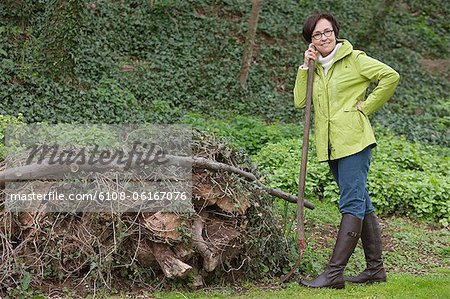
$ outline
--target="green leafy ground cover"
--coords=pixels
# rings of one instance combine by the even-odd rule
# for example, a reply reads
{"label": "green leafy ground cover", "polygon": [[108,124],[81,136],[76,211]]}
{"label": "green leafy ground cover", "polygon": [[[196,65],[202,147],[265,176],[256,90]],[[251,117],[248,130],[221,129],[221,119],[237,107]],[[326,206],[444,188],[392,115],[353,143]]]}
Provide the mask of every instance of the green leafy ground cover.
{"label": "green leafy ground cover", "polygon": [[[420,2],[415,0],[389,1],[366,1],[364,5],[355,0],[314,2],[306,1],[270,1],[263,4],[258,27],[254,62],[246,89],[241,89],[237,83],[251,3],[243,0],[179,1],[172,0],[150,1],[139,0],[117,1],[102,0],[93,2],[78,0],[67,1],[67,5],[59,5],[61,1],[39,1],[23,0],[19,6],[16,1],[8,0],[0,3],[0,114],[16,115],[21,112],[27,122],[43,121],[56,122],[97,122],[116,123],[145,121],[160,122],[177,122],[187,110],[208,115],[218,115],[224,110],[241,115],[259,115],[270,121],[278,120],[286,122],[296,121],[301,117],[292,104],[292,91],[297,67],[301,63],[303,50],[306,46],[300,35],[302,23],[306,16],[316,10],[330,10],[342,21],[341,36],[349,39],[355,46],[391,65],[400,72],[402,79],[395,95],[382,111],[374,116],[374,121],[409,139],[444,145],[449,145],[448,67],[448,24],[446,17],[450,10],[445,1]],[[425,59],[431,61],[442,59],[441,68],[429,73],[421,62]]]}
{"label": "green leafy ground cover", "polygon": [[[403,137],[396,136],[389,132],[384,132],[379,126],[375,131],[380,132],[377,137],[378,146],[374,148],[368,186],[374,204],[378,212],[385,215],[393,214],[407,216],[412,218],[439,222],[444,226],[448,226],[450,222],[450,186],[447,179],[450,175],[450,148],[420,144],[408,141]],[[217,119],[206,119],[200,115],[191,114],[184,118],[185,122],[200,130],[223,138],[237,150],[242,150],[253,155],[253,160],[263,177],[266,184],[296,195],[298,187],[298,176],[301,151],[301,125],[274,123],[267,125],[259,118],[244,116],[224,117]],[[312,134],[309,145],[308,174],[306,189],[306,198],[316,198],[336,204],[338,199],[338,190],[326,163],[318,163],[316,157]]]}
{"label": "green leafy ground cover", "polygon": [[[368,182],[369,193],[378,212],[384,214],[398,214],[433,221],[439,221],[445,226],[449,226],[450,204],[450,186],[447,179],[450,173],[449,166],[449,150],[443,151],[439,156],[440,148],[428,147],[418,144],[412,144],[401,138],[396,138],[389,134],[378,137],[379,146],[373,150],[373,157]],[[269,144],[256,155],[255,160],[259,169],[267,172],[266,180],[270,186],[289,191],[296,195],[299,164],[301,152],[301,142],[297,139],[291,139],[277,143]],[[337,186],[334,181],[326,163],[318,163],[311,145],[311,149],[308,164],[308,178],[306,188],[306,193],[309,198],[317,197],[333,203],[339,199]]]}
{"label": "green leafy ground cover", "polygon": [[[260,17],[254,59],[246,89],[240,88],[237,83],[250,9],[250,2],[242,0],[204,1],[193,0],[59,1],[6,0],[0,3],[0,100],[0,126],[17,121],[16,116],[21,113],[20,121],[32,122],[117,123],[154,122],[163,123],[186,122],[197,128],[227,139],[235,148],[244,150],[260,163],[266,182],[295,193],[298,173],[298,142],[302,113],[293,108],[292,91],[296,72],[306,45],[300,35],[303,19],[314,10],[330,10],[342,21],[341,36],[350,40],[354,46],[394,67],[401,75],[401,82],[393,98],[371,119],[378,129],[380,145],[375,151],[369,188],[382,219],[386,264],[392,278],[389,283],[367,287],[352,286],[343,292],[306,290],[293,285],[274,293],[252,290],[242,295],[223,290],[216,296],[260,297],[319,296],[365,297],[443,298],[448,292],[448,272],[433,273],[436,267],[449,267],[449,237],[447,228],[449,220],[448,152],[450,119],[448,62],[449,58],[449,7],[445,1],[365,1],[364,6],[358,1],[265,1]],[[314,150],[311,146],[308,196],[319,208],[306,214],[310,251],[305,254],[302,273],[312,277],[321,271],[329,255],[339,218],[336,206],[336,187],[324,166],[314,162]],[[275,209],[283,220],[284,236],[295,245],[294,206],[276,202]],[[359,247],[347,271],[354,274],[364,266],[362,251]],[[183,291],[172,295],[193,298],[216,295],[212,293],[187,293]],[[413,221],[387,217],[392,214],[409,216]],[[416,219],[439,222],[439,226],[422,223]],[[270,278],[270,265],[260,265]],[[297,249],[293,246],[290,253],[294,262]],[[420,277],[395,273],[427,274]],[[173,296],[166,292],[155,297]],[[440,145],[431,148],[423,144]],[[432,71],[430,64],[437,65]]]}

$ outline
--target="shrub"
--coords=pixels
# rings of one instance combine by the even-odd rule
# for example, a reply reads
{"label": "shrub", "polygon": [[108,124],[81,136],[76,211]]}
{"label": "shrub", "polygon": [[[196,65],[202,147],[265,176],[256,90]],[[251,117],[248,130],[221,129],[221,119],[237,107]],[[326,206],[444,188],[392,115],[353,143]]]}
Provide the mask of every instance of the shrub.
{"label": "shrub", "polygon": [[[385,214],[397,214],[430,221],[437,221],[448,227],[450,220],[450,185],[447,179],[450,173],[449,153],[448,149],[408,142],[402,137],[396,137],[389,132],[378,138],[379,145],[373,150],[373,159],[368,182],[368,188],[374,205],[378,212]],[[297,194],[301,144],[298,139],[290,139],[265,146],[255,157],[256,165],[265,172],[267,183],[272,186],[294,194]],[[306,198],[314,197],[336,202],[338,201],[338,190],[326,163],[317,163],[314,148],[310,145],[308,164],[308,172],[306,186]]]}
{"label": "shrub", "polygon": [[221,118],[207,119],[200,114],[190,113],[183,118],[182,121],[202,131],[207,132],[226,139],[234,148],[244,150],[251,155],[255,154],[268,143],[278,142],[284,139],[298,136],[300,132],[300,126],[292,124],[284,124],[279,122],[275,122],[268,124],[261,118],[240,115],[222,116]]}
{"label": "shrub", "polygon": [[5,141],[5,130],[8,126],[13,125],[15,125],[23,123],[22,115],[20,114],[16,117],[11,116],[7,115],[1,115],[0,113],[0,160],[3,160],[5,156],[6,152]]}

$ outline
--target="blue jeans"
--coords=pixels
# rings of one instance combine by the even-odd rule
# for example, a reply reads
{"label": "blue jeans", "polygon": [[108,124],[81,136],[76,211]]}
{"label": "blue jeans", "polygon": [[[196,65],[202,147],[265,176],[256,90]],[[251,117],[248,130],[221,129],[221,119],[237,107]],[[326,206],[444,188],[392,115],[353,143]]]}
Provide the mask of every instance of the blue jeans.
{"label": "blue jeans", "polygon": [[374,208],[371,201],[366,185],[371,158],[371,147],[370,146],[355,154],[339,159],[328,161],[330,169],[338,185],[340,194],[339,207],[340,213],[344,214],[348,213],[363,220],[365,215],[374,212]]}

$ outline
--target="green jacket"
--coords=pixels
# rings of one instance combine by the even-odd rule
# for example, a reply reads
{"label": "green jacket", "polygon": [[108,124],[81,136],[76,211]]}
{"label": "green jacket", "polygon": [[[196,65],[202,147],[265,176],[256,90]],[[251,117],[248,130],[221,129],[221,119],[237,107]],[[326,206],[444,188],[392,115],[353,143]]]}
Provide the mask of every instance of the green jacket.
{"label": "green jacket", "polygon": [[[399,81],[399,74],[390,67],[375,59],[369,57],[362,51],[354,50],[351,44],[347,40],[340,39],[336,41],[344,43],[338,50],[326,77],[321,64],[316,63],[313,88],[314,123],[315,133],[315,144],[319,161],[333,160],[348,156],[358,152],[370,145],[375,145],[376,141],[368,117],[372,113],[379,109],[392,96]],[[306,92],[307,70],[299,68],[296,79],[294,91],[295,106],[299,108],[305,108]],[[378,82],[377,87],[365,98],[366,90],[371,82]],[[363,101],[361,107],[362,113],[356,107],[358,101]]]}

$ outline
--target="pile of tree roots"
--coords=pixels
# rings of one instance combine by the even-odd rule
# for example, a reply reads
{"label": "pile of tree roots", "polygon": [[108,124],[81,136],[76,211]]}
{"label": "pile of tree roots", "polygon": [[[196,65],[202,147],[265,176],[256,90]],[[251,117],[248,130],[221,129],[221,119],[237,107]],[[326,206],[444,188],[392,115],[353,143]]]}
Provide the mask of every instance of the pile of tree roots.
{"label": "pile of tree roots", "polygon": [[[43,211],[27,212],[10,212],[5,210],[4,195],[0,202],[0,293],[10,293],[15,289],[23,288],[24,284],[49,290],[67,288],[92,292],[99,289],[114,289],[139,287],[156,288],[182,282],[196,287],[251,278],[255,279],[270,275],[278,275],[288,267],[290,246],[283,236],[280,220],[273,211],[274,197],[268,194],[259,181],[253,182],[239,174],[217,168],[213,170],[194,165],[192,176],[192,210],[188,212],[92,213],[52,213]],[[246,156],[209,136],[196,134],[193,143],[194,157],[233,167],[259,177]]]}

